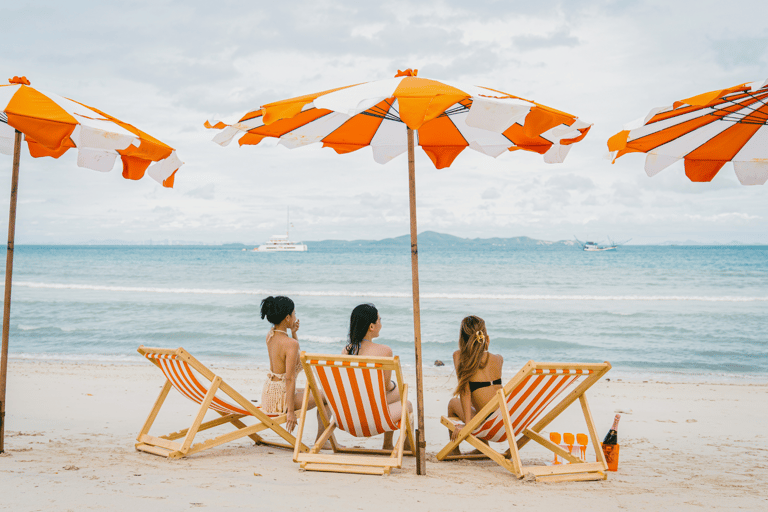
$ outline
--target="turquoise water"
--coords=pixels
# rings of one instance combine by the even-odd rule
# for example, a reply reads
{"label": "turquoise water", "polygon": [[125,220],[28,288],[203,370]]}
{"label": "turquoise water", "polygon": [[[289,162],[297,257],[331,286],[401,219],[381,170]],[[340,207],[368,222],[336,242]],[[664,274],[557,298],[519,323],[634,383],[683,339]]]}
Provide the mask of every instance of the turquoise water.
{"label": "turquoise water", "polygon": [[[724,377],[768,380],[768,247],[695,247],[625,246],[614,252],[589,253],[566,247],[443,246],[436,244],[421,247],[420,261],[423,355],[428,365],[438,358],[448,364],[457,345],[459,322],[470,313],[486,319],[493,351],[504,355],[506,371],[513,371],[528,360],[611,361],[615,374]],[[380,340],[390,345],[407,366],[414,364],[410,256],[407,246],[311,245],[308,253],[259,254],[237,248],[209,247],[172,247],[20,246],[16,248],[10,346],[11,357],[79,360],[138,361],[137,346],[184,347],[202,360],[220,364],[257,364],[267,361],[263,338],[269,326],[257,316],[259,301],[268,294],[286,294],[294,299],[301,322],[300,339],[303,350],[338,353],[342,348],[351,309],[360,302],[374,302],[384,322]]]}

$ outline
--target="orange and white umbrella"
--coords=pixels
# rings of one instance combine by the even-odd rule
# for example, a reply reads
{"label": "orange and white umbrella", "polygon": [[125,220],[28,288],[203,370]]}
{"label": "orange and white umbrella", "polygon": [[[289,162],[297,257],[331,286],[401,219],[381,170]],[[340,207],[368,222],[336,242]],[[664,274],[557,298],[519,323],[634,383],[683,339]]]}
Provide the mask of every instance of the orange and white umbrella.
{"label": "orange and white umbrella", "polygon": [[173,186],[174,174],[182,164],[174,149],[136,128],[96,109],[58,95],[33,88],[25,77],[17,77],[9,80],[10,85],[0,85],[0,152],[10,155],[13,153],[15,131],[22,132],[32,157],[48,156],[57,158],[73,147],[78,149],[77,165],[102,172],[111,171],[118,157],[122,160],[123,176],[128,179],[139,180],[145,173],[168,188]]}
{"label": "orange and white umbrella", "polygon": [[415,71],[407,70],[390,79],[348,86],[268,104],[243,116],[239,122],[229,125],[217,120],[205,122],[207,128],[223,129],[213,140],[224,147],[238,136],[240,145],[254,145],[269,137],[278,138],[281,145],[292,148],[318,143],[334,149],[339,154],[352,152],[367,146],[372,148],[374,160],[382,164],[407,151],[406,127],[417,131],[418,144],[438,169],[448,167],[466,147],[496,158],[505,152],[523,149],[543,154],[546,162],[553,163],[562,162],[573,143],[580,141],[592,126],[571,115],[519,97],[490,88],[457,84],[418,77]]}
{"label": "orange and white umbrella", "polygon": [[267,104],[243,116],[239,122],[229,125],[219,121],[206,121],[205,127],[223,130],[212,140],[225,147],[237,136],[241,145],[256,145],[266,138],[279,138],[279,143],[291,149],[318,142],[342,155],[368,146],[372,148],[374,160],[382,164],[407,151],[409,166],[410,219],[418,426],[417,435],[417,473],[425,474],[425,454],[418,267],[418,253],[415,196],[415,139],[438,169],[448,167],[461,152],[468,148],[495,157],[508,151],[523,150],[537,152],[549,163],[562,162],[573,144],[585,137],[591,125],[571,115],[534,102],[490,88],[464,85],[418,77],[415,69],[397,72],[396,78],[353,85]]}
{"label": "orange and white umbrella", "polygon": [[607,141],[614,163],[616,158],[631,152],[646,152],[645,170],[649,176],[653,176],[680,159],[684,160],[685,173],[692,182],[710,182],[727,162],[732,162],[737,177],[743,185],[753,185],[764,184],[768,179],[768,80],[705,93],[676,102],[672,106],[655,108],[645,118],[632,123]]}
{"label": "orange and white umbrella", "polygon": [[89,106],[54,94],[43,92],[31,87],[26,77],[15,77],[9,80],[10,85],[0,86],[0,153],[13,154],[13,159],[7,254],[5,280],[4,308],[0,365],[0,454],[4,451],[5,407],[14,242],[19,167],[22,138],[26,140],[30,154],[34,157],[48,156],[58,158],[72,147],[78,150],[77,166],[105,172],[112,169],[118,157],[120,157],[125,179],[139,180],[146,173],[166,187],[173,187],[175,173],[182,164],[174,149],[132,126]]}

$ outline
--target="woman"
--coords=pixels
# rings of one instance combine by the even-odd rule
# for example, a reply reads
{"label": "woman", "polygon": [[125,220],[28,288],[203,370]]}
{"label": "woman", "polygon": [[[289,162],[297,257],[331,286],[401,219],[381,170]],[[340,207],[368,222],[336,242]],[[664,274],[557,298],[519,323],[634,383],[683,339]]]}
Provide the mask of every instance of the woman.
{"label": "woman", "polygon": [[[353,355],[383,357],[393,357],[392,348],[382,344],[376,344],[372,340],[378,337],[382,327],[381,318],[374,304],[361,304],[354,308],[350,317],[349,342],[344,349],[343,354]],[[391,371],[384,371],[384,379],[387,383],[387,393],[386,398],[391,419],[396,423],[402,418],[402,408],[400,396],[397,385],[391,378]],[[385,432],[382,449],[393,450],[393,432]],[[412,412],[412,404],[407,401],[408,413]]]}
{"label": "woman", "polygon": [[[285,296],[269,296],[261,302],[261,319],[266,318],[273,325],[265,338],[270,362],[270,370],[263,388],[261,404],[262,410],[269,414],[277,414],[286,413],[287,417],[285,427],[288,432],[292,432],[297,423],[295,412],[296,405],[301,403],[304,388],[295,389],[297,375],[302,369],[299,357],[300,350],[298,338],[299,323],[293,301]],[[318,410],[318,439],[322,433],[323,427]],[[316,407],[314,396],[309,395],[309,409]],[[288,335],[289,328],[292,333]],[[327,413],[331,411],[326,407]]]}
{"label": "woman", "polygon": [[[503,361],[503,356],[496,354],[491,354],[488,350],[490,340],[486,328],[484,320],[476,316],[467,316],[461,323],[459,342],[459,350],[455,351],[453,356],[458,382],[453,398],[448,403],[448,417],[458,417],[463,423],[458,424],[451,434],[451,440],[456,440],[462,427],[473,418],[475,414],[491,401],[501,387],[501,377]],[[458,445],[450,455],[460,455]]]}

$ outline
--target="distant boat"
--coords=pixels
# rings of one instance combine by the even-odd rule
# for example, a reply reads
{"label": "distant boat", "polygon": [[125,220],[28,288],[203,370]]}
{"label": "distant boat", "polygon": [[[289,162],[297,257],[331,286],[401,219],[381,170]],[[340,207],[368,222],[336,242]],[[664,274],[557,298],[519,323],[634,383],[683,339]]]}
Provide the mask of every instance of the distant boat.
{"label": "distant boat", "polygon": [[265,243],[256,248],[253,249],[254,252],[304,252],[308,251],[308,246],[299,242],[292,242],[289,238],[289,230],[291,225],[289,219],[289,209],[287,212],[287,218],[286,235],[274,235]]}
{"label": "distant boat", "polygon": [[625,244],[631,240],[631,239],[621,243],[614,243],[609,237],[609,244],[605,245],[601,245],[601,243],[590,241],[582,242],[574,237],[577,243],[581,246],[583,251],[595,252],[598,251],[608,251],[615,250],[621,245]]}
{"label": "distant boat", "polygon": [[307,245],[297,242],[289,241],[288,235],[273,235],[266,243],[261,245],[253,250],[257,252],[278,252],[282,251],[297,252],[304,252],[308,250]]}

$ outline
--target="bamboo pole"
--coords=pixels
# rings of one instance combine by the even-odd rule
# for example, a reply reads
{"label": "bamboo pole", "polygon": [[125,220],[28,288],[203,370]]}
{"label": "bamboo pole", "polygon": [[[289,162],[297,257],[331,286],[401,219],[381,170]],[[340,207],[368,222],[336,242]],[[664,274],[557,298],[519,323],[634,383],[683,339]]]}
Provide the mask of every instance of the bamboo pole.
{"label": "bamboo pole", "polygon": [[409,179],[410,221],[411,255],[412,271],[413,303],[414,328],[417,390],[417,406],[418,428],[416,432],[416,452],[417,474],[426,476],[426,447],[424,421],[423,391],[421,343],[418,261],[417,228],[415,182],[414,133],[412,129],[407,128]]}
{"label": "bamboo pole", "polygon": [[2,333],[2,356],[0,360],[0,453],[4,452],[5,413],[6,409],[6,383],[9,337],[11,294],[16,214],[18,179],[22,134],[16,129],[15,137],[10,204],[7,252],[4,301],[4,311]]}

